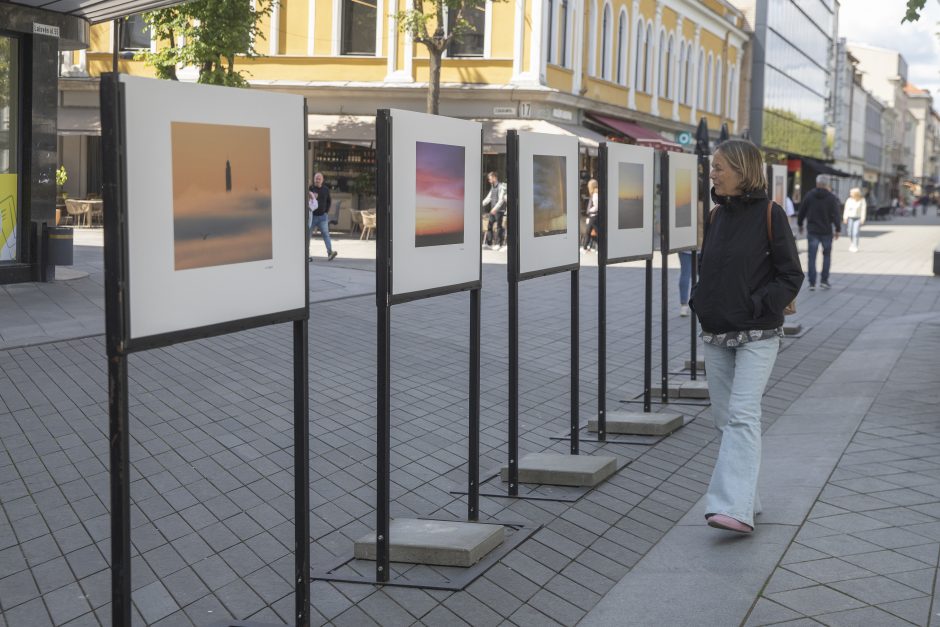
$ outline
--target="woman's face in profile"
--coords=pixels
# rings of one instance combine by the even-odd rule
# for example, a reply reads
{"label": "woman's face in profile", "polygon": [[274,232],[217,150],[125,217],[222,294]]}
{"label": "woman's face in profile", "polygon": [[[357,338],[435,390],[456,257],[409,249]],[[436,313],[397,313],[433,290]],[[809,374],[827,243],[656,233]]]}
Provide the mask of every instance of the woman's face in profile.
{"label": "woman's face in profile", "polygon": [[716,152],[713,157],[710,177],[714,186],[716,194],[723,196],[732,196],[741,194],[741,185],[743,178],[740,174],[732,169],[721,152]]}

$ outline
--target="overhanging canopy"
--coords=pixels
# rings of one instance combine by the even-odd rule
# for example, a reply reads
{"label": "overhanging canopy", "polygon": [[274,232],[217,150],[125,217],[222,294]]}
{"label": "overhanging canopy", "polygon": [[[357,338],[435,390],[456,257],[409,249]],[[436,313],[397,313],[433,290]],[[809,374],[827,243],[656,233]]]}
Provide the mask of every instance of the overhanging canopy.
{"label": "overhanging canopy", "polygon": [[580,145],[585,147],[589,153],[595,154],[600,143],[607,140],[604,136],[581,126],[540,120],[508,119],[479,119],[483,125],[484,151],[489,152],[506,152],[506,135],[511,130],[578,137]]}
{"label": "overhanging canopy", "polygon": [[58,112],[57,135],[101,135],[101,126],[99,109],[91,107],[59,107]]}
{"label": "overhanging canopy", "polygon": [[128,16],[140,12],[147,11],[183,3],[179,0],[19,0],[15,3],[40,9],[70,15],[83,18],[92,23],[102,22]]}
{"label": "overhanging canopy", "polygon": [[637,145],[649,146],[661,150],[682,151],[682,146],[666,139],[656,132],[645,128],[633,122],[599,114],[590,113],[589,117],[596,122],[618,133],[634,140]]}
{"label": "overhanging canopy", "polygon": [[339,115],[309,114],[307,120],[307,126],[308,138],[326,141],[333,141],[371,147],[375,141],[375,117],[363,115]]}
{"label": "overhanging canopy", "polygon": [[799,157],[804,163],[818,173],[847,178],[859,176],[853,174],[847,173],[837,169],[824,162],[808,157]]}

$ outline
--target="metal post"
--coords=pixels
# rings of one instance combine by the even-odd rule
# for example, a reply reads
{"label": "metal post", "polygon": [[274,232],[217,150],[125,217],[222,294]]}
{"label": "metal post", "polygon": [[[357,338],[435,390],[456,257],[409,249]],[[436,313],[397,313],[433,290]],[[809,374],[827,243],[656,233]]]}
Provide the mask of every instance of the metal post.
{"label": "metal post", "polygon": [[104,194],[107,205],[113,209],[104,214],[104,250],[106,329],[106,350],[108,359],[109,459],[111,526],[111,624],[116,627],[131,627],[131,568],[129,447],[127,333],[126,251],[125,226],[126,205],[124,193],[123,121],[121,113],[121,87],[115,73],[102,76],[100,87],[104,172]]}
{"label": "metal post", "polygon": [[301,627],[309,627],[310,585],[309,508],[309,422],[308,367],[308,318],[293,322],[294,425],[295,487],[295,606],[296,626]]}
{"label": "metal post", "polygon": [[376,582],[385,582],[389,581],[390,553],[389,539],[390,519],[390,398],[391,314],[390,295],[391,251],[390,229],[391,209],[391,120],[389,110],[380,110],[376,117],[376,146],[377,166],[376,189],[377,193],[376,248],[377,357],[377,365],[376,483]]}
{"label": "metal post", "polygon": [[570,297],[571,309],[570,370],[570,418],[571,424],[570,451],[573,456],[579,454],[579,340],[578,334],[579,328],[579,270],[574,268],[571,272],[571,293]]}
{"label": "metal post", "polygon": [[669,171],[668,153],[662,152],[661,157],[660,179],[661,183],[661,200],[660,204],[661,218],[660,222],[661,228],[661,377],[661,402],[667,405],[669,392],[668,369],[669,354],[668,349],[668,266],[669,244]]}
{"label": "metal post", "polygon": [[[690,350],[690,360],[691,380],[697,380],[697,323],[696,316],[690,313],[690,325],[691,329]],[[697,251],[691,251],[691,275],[690,288],[695,285],[697,278]]]}
{"label": "metal post", "polygon": [[470,291],[470,346],[469,423],[468,464],[468,520],[473,521],[478,520],[479,512],[479,465],[480,415],[481,311],[481,290],[477,288]]}
{"label": "metal post", "polygon": [[608,197],[607,189],[608,183],[608,166],[607,147],[606,142],[601,144],[599,155],[599,189],[604,191],[599,194],[599,209],[597,214],[596,227],[598,234],[598,333],[597,356],[598,361],[597,372],[597,406],[598,410],[597,425],[597,441],[606,442],[606,347],[607,343],[606,338],[606,268],[608,256],[608,231],[607,227]]}
{"label": "metal post", "polygon": [[130,501],[128,407],[128,382],[127,355],[109,354],[108,361],[109,393],[109,423],[111,531],[112,591],[112,624],[117,627],[129,627],[131,623],[131,562],[130,539]]}
{"label": "metal post", "polygon": [[509,363],[508,374],[509,396],[508,421],[508,495],[518,497],[519,379],[519,303],[519,249],[520,239],[518,215],[519,182],[518,173],[519,150],[517,132],[512,130],[507,133],[507,138],[508,236],[509,243],[507,273],[508,281],[508,355]]}
{"label": "metal post", "polygon": [[643,410],[646,414],[651,412],[652,346],[652,309],[653,291],[652,287],[653,281],[653,263],[652,256],[646,260],[645,267],[645,302],[644,325],[644,391],[643,398],[644,408]]}
{"label": "metal post", "polygon": [[122,29],[124,22],[123,18],[113,20],[112,60],[112,72],[116,74],[119,73],[119,53],[122,36]]}

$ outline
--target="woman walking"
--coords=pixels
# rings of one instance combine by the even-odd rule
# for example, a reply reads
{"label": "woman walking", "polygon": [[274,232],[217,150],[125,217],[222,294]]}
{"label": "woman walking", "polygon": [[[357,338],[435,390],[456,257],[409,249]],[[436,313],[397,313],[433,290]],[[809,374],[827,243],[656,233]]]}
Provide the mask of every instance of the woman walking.
{"label": "woman walking", "polygon": [[849,252],[857,252],[859,248],[859,240],[860,228],[865,222],[867,211],[867,204],[859,188],[852,188],[849,193],[849,197],[844,203],[843,222],[847,225],[847,229],[850,239]]}
{"label": "woman walking", "polygon": [[588,206],[586,212],[587,216],[586,223],[586,227],[583,242],[583,251],[589,251],[595,243],[595,238],[591,233],[596,229],[599,206],[598,203],[598,181],[594,179],[590,179],[587,184],[589,197]]}
{"label": "woman walking", "polygon": [[701,253],[699,278],[689,303],[701,323],[712,413],[721,437],[719,454],[706,496],[706,521],[709,526],[744,533],[754,531],[754,515],[760,511],[757,490],[761,456],[761,399],[777,355],[786,306],[794,299],[804,279],[793,235],[784,209],[768,200],[761,152],[751,143],[743,140],[726,140],[715,151],[710,176],[715,207],[710,214]]}

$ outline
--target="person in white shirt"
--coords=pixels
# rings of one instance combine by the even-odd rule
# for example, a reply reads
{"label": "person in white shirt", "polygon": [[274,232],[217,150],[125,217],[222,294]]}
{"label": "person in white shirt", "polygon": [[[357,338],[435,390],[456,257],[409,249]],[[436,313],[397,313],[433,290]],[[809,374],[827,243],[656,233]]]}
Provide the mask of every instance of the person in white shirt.
{"label": "person in white shirt", "polygon": [[847,230],[850,238],[850,242],[849,252],[858,252],[859,242],[860,227],[865,223],[867,211],[867,204],[859,188],[852,188],[844,205],[843,221],[847,226]]}
{"label": "person in white shirt", "polygon": [[598,181],[594,179],[590,179],[587,184],[589,199],[586,215],[586,226],[583,241],[583,251],[588,252],[597,241],[592,235],[592,231],[596,229],[599,206],[598,203]]}

